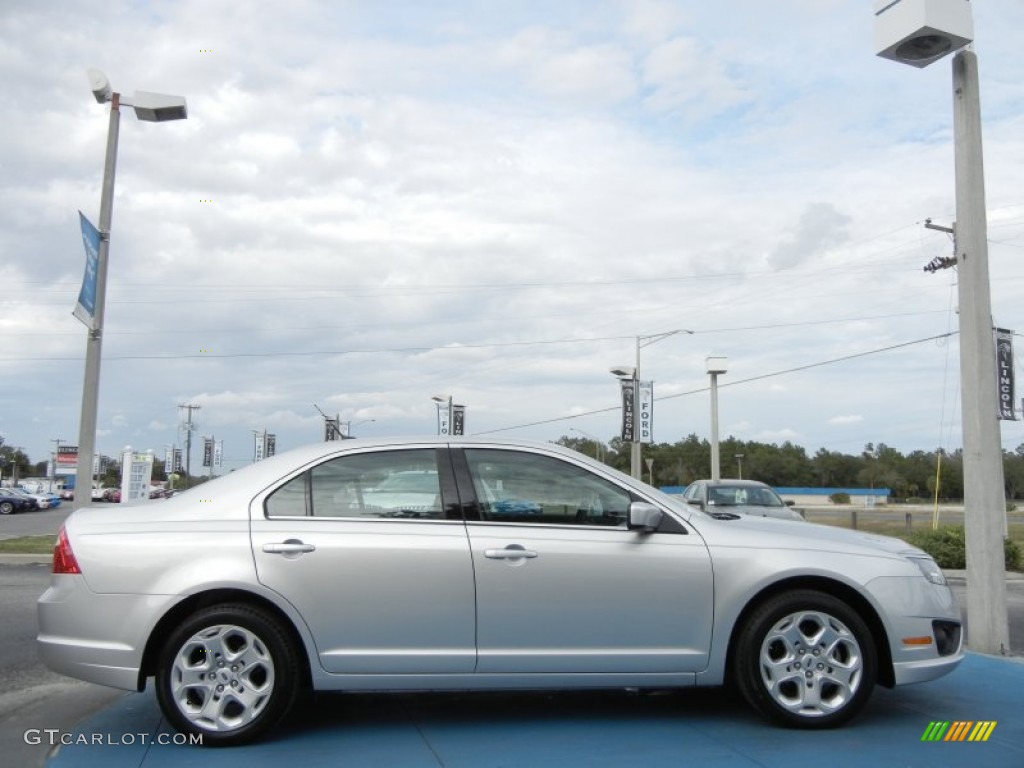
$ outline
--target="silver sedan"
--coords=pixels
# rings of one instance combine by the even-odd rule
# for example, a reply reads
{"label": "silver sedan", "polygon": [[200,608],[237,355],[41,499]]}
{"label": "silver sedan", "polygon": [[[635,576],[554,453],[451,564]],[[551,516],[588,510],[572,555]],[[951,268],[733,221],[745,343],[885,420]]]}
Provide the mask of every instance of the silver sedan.
{"label": "silver sedan", "polygon": [[[762,714],[784,725],[814,728],[841,725],[864,707],[874,686],[921,682],[947,674],[962,661],[961,618],[952,593],[931,557],[899,540],[810,524],[705,513],[575,452],[551,444],[440,438],[326,443],[283,453],[172,498],[134,506],[82,508],[69,516],[57,539],[51,585],[39,600],[39,650],[47,666],[68,676],[130,690],[142,690],[151,676],[168,722],[210,746],[248,743],[282,720],[305,690],[427,690],[733,686]],[[381,490],[408,476],[418,478],[415,505]]]}

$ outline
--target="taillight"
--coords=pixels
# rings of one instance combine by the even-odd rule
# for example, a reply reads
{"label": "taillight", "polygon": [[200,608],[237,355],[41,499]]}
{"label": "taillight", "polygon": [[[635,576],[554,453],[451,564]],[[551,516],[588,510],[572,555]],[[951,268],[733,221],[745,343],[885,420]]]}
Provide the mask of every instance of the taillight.
{"label": "taillight", "polygon": [[57,541],[54,548],[53,554],[52,573],[57,574],[81,574],[81,571],[71,547],[63,524],[59,530]]}

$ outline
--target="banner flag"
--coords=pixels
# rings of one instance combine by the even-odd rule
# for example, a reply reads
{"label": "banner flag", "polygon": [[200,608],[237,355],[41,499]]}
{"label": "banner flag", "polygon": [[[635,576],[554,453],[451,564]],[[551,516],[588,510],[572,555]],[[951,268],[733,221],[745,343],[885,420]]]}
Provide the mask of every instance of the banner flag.
{"label": "banner flag", "polygon": [[1015,414],[1013,344],[1013,332],[1009,330],[996,328],[995,332],[997,356],[998,419],[1003,420],[1016,420]]}
{"label": "banner flag", "polygon": [[99,250],[101,237],[100,233],[79,210],[82,237],[86,252],[86,263],[84,276],[77,303],[72,314],[91,330],[96,330],[95,317]]}
{"label": "banner flag", "polygon": [[265,441],[265,456],[269,458],[275,455],[276,449],[276,434],[266,434]]}
{"label": "banner flag", "polygon": [[438,435],[450,435],[449,428],[450,430],[449,419],[450,413],[448,407],[438,407]]}
{"label": "banner flag", "polygon": [[621,379],[622,413],[622,425],[621,436],[622,440],[629,442],[633,442],[635,438],[636,418],[635,410],[636,392],[636,381],[633,379]]}
{"label": "banner flag", "polygon": [[264,458],[263,454],[265,445],[265,433],[259,433],[257,431],[254,435],[254,462],[259,462]]}
{"label": "banner flag", "polygon": [[202,467],[211,467],[213,460],[213,439],[204,437],[203,440],[204,443],[203,448],[203,456]]}
{"label": "banner flag", "polygon": [[343,438],[340,427],[340,416],[333,419],[329,417],[325,417],[325,442],[335,441]]}
{"label": "banner flag", "polygon": [[223,441],[215,441],[214,446],[214,466],[218,468],[222,468],[223,450]]}
{"label": "banner flag", "polygon": [[452,410],[452,435],[464,435],[465,417],[465,405],[453,405]]}
{"label": "banner flag", "polygon": [[636,417],[635,423],[638,434],[637,442],[648,444],[653,443],[653,412],[654,402],[652,381],[639,381],[637,386]]}

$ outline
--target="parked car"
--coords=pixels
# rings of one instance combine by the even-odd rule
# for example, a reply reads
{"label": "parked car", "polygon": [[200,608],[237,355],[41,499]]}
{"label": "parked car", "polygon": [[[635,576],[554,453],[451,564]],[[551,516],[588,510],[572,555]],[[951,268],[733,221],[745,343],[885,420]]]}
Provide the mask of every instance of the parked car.
{"label": "parked car", "polygon": [[64,488],[60,494],[62,500],[68,501],[72,501],[74,498],[74,490],[70,488]]}
{"label": "parked car", "polygon": [[361,501],[354,495],[351,500],[381,511],[381,516],[410,517],[431,517],[440,518],[442,514],[437,472],[435,468],[427,470],[412,470],[395,472],[383,477],[371,487],[362,492]]}
{"label": "parked car", "polygon": [[117,488],[107,488],[103,489],[102,498],[103,501],[115,503],[120,502],[121,498],[121,491]]}
{"label": "parked car", "polygon": [[46,509],[49,507],[49,499],[43,495],[31,493],[23,488],[8,488],[4,491],[16,495],[31,502],[33,510]]}
{"label": "parked car", "polygon": [[[808,728],[837,727],[862,710],[876,684],[891,686],[930,680],[951,672],[963,659],[961,616],[952,593],[931,556],[897,539],[825,526],[701,510],[573,451],[550,444],[442,437],[407,442],[383,439],[323,443],[280,454],[150,506],[75,510],[59,531],[50,586],[38,601],[38,648],[45,664],[60,673],[108,686],[141,691],[152,676],[159,705],[171,726],[211,746],[249,743],[276,725],[307,690],[453,690],[735,686],[760,713],[784,725]],[[365,501],[386,477],[412,472],[428,478],[441,503],[439,516],[402,517]],[[512,515],[488,502],[493,492],[517,501]]]}
{"label": "parked car", "polygon": [[766,484],[759,481],[735,479],[699,480],[690,484],[683,493],[684,500],[706,512],[725,514],[738,514],[794,520],[805,519],[777,494],[775,490]]}
{"label": "parked car", "polygon": [[91,489],[91,501],[103,501],[106,491],[109,490],[101,487],[95,487]]}
{"label": "parked car", "polygon": [[0,515],[7,515],[20,512],[26,512],[38,509],[37,501],[27,496],[17,493],[12,489],[6,488],[0,489]]}
{"label": "parked car", "polygon": [[62,501],[61,495],[50,491],[41,491],[39,494],[47,499],[48,504],[48,508],[56,508],[60,506]]}

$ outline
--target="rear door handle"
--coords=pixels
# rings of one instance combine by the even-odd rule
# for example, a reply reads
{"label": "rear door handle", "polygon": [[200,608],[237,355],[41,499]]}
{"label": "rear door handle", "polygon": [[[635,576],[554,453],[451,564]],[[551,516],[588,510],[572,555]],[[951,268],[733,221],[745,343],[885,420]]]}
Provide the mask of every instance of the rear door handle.
{"label": "rear door handle", "polygon": [[288,555],[298,555],[315,551],[315,546],[311,544],[306,544],[299,540],[290,539],[283,542],[275,543],[267,543],[263,544],[262,549],[265,553]]}
{"label": "rear door handle", "polygon": [[519,545],[511,545],[503,549],[486,549],[484,552],[485,557],[492,559],[502,559],[506,560],[517,559],[532,559],[537,557],[538,553],[532,550],[528,550]]}

